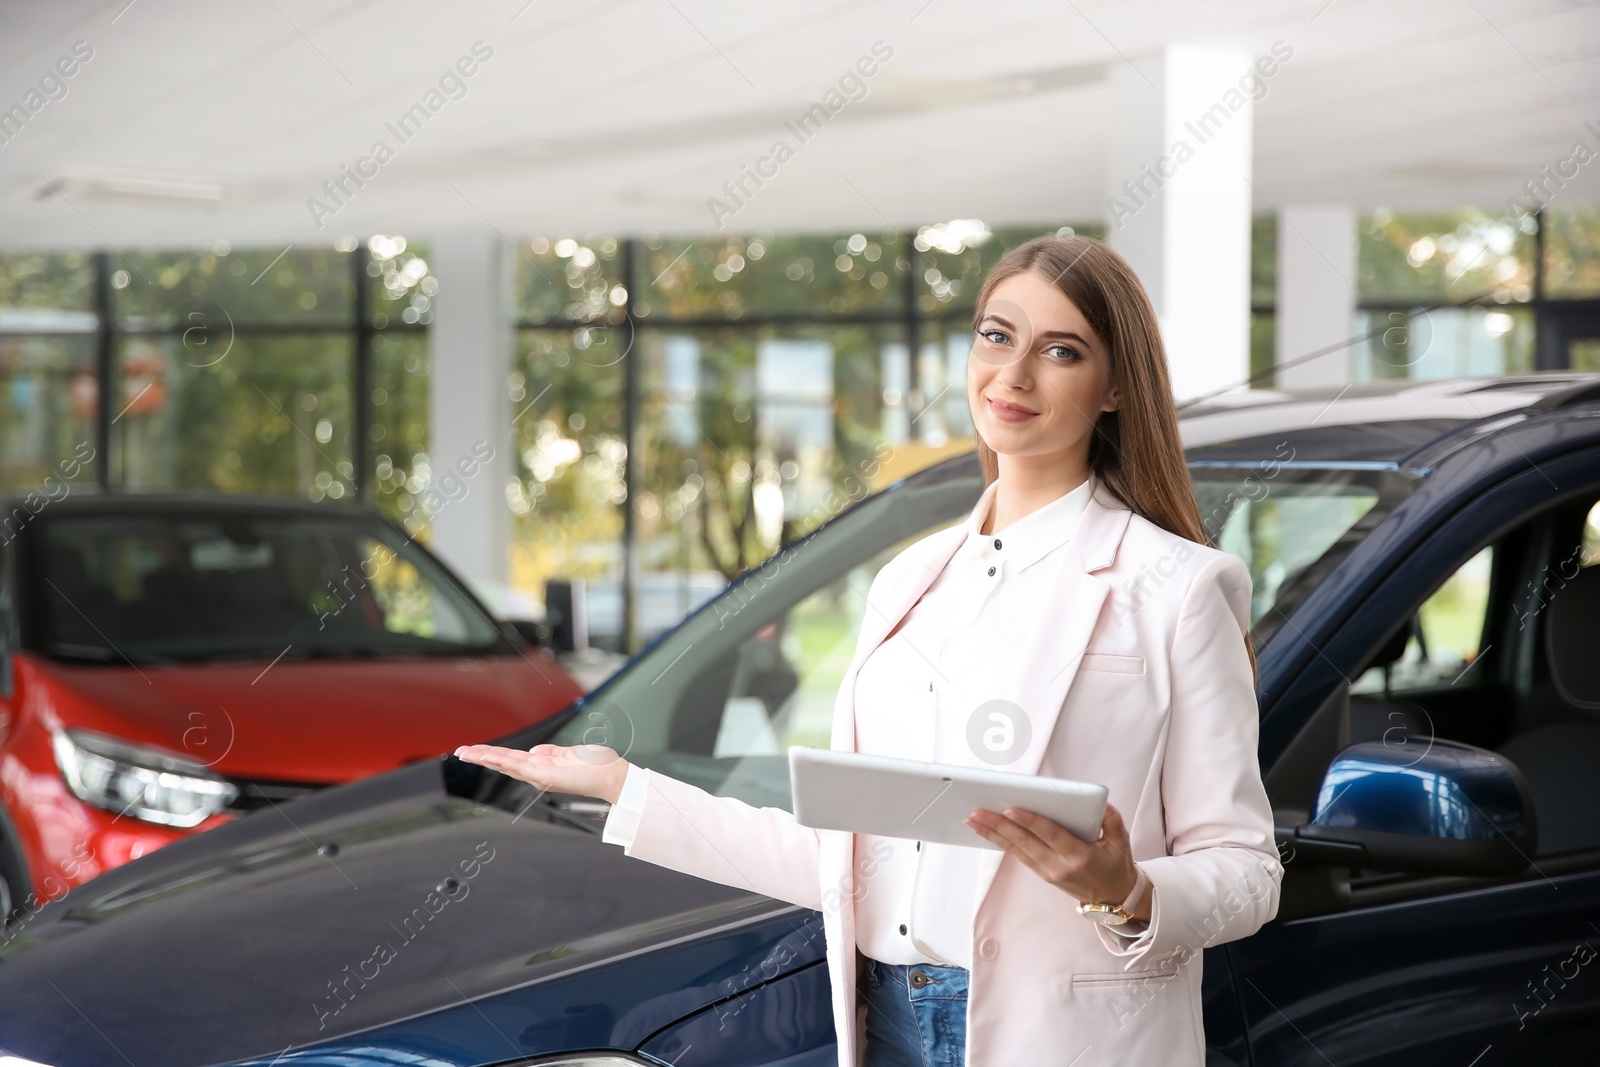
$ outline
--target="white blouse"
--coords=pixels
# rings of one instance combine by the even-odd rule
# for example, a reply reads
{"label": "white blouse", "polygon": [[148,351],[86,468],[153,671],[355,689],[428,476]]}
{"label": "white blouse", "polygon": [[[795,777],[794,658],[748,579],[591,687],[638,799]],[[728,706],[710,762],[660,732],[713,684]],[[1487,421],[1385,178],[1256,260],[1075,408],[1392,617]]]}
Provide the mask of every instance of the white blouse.
{"label": "white blouse", "polygon": [[[1076,529],[1097,480],[1092,473],[1080,486],[995,532],[983,534],[999,483],[988,485],[966,521],[967,536],[898,629],[867,656],[858,673],[854,700],[858,752],[984,768],[1005,767],[980,757],[968,736],[983,737],[988,721],[973,726],[974,712],[993,695],[985,680],[1016,666],[1014,660],[1041,607],[1036,590],[1051,587],[1038,569],[1060,565],[1060,553]],[[981,849],[860,834],[855,844],[863,890],[856,900],[857,945],[865,955],[885,963],[954,965],[970,969],[977,865]],[[631,764],[618,800],[608,815],[601,839],[626,847],[631,841],[644,802],[645,774]],[[1135,922],[1107,928],[1133,938],[1144,931],[1148,924]],[[876,866],[859,862],[865,856],[881,857]]]}
{"label": "white blouse", "polygon": [[[857,746],[859,752],[993,769],[998,765],[980,758],[972,739],[974,713],[994,694],[987,680],[1010,669],[1038,608],[1039,568],[1048,567],[1075,530],[1092,490],[1093,475],[1078,487],[998,531],[984,535],[998,482],[988,486],[966,522],[966,537],[898,629],[866,658],[857,676],[855,697]],[[857,943],[864,955],[888,964],[930,963],[971,968],[971,938],[979,848],[857,834],[857,870],[863,872],[864,891],[856,901]],[[989,727],[987,720],[975,726],[980,739]],[[888,855],[876,866],[861,859]]]}

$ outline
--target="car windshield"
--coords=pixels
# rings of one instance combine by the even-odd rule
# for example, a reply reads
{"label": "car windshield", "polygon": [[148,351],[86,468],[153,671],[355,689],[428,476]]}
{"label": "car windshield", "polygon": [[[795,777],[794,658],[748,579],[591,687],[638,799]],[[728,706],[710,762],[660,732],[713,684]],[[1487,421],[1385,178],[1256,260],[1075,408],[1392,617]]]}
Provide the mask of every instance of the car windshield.
{"label": "car windshield", "polygon": [[1240,557],[1249,565],[1253,586],[1251,613],[1252,638],[1258,649],[1264,646],[1304,600],[1343,560],[1421,481],[1419,472],[1383,463],[1275,463],[1222,461],[1190,462],[1190,471],[1202,520],[1216,547]]}
{"label": "car windshield", "polygon": [[[834,700],[856,646],[869,588],[879,568],[916,540],[966,519],[984,487],[975,457],[925,472],[867,500],[743,577],[661,639],[587,700],[583,709],[552,740],[561,745],[596,743],[610,746],[635,763],[748,803],[792,810],[786,753],[794,745],[829,747]],[[1332,465],[1313,467],[1249,464],[1196,464],[1191,468],[1203,517],[1214,540],[1247,561],[1256,584],[1252,633],[1261,649],[1286,615],[1416,483],[1407,472]]]}
{"label": "car windshield", "polygon": [[107,663],[246,659],[446,655],[509,649],[500,631],[432,560],[416,549],[406,537],[377,519],[134,513],[111,516],[49,518],[42,525],[42,561],[34,587],[43,650],[54,658]]}

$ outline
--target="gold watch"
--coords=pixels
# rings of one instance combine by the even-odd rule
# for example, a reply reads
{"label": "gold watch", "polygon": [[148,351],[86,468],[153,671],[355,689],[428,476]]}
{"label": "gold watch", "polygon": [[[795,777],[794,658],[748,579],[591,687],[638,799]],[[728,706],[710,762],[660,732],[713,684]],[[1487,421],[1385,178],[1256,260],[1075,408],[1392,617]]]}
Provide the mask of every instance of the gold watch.
{"label": "gold watch", "polygon": [[1112,926],[1123,925],[1134,917],[1119,905],[1105,902],[1079,903],[1077,910],[1082,916],[1103,925]]}
{"label": "gold watch", "polygon": [[1108,926],[1119,926],[1136,919],[1132,912],[1138,905],[1148,884],[1147,878],[1143,870],[1136,865],[1137,876],[1135,884],[1126,900],[1120,903],[1108,902],[1081,902],[1077,908],[1078,913],[1089,920]]}

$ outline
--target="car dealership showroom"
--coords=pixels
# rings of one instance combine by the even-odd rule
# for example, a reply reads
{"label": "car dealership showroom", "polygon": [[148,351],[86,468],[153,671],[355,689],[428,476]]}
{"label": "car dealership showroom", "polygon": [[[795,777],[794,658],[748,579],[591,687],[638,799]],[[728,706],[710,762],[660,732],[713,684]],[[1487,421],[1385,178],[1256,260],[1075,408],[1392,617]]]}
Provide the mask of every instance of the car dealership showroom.
{"label": "car dealership showroom", "polygon": [[1600,4],[1587,0],[901,0],[749,4],[730,0],[16,1],[0,4],[0,1067],[1340,1067],[1600,1064],[1600,773]]}

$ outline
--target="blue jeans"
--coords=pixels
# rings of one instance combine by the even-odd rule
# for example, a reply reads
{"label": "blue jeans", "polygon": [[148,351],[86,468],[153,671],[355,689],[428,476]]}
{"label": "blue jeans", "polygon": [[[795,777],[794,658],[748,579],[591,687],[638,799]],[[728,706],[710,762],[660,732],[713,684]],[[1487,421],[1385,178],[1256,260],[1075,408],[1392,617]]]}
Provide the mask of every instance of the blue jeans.
{"label": "blue jeans", "polygon": [[925,964],[897,965],[884,963],[868,958],[865,971],[867,1009],[864,1067],[964,1067],[968,974],[965,968]]}

